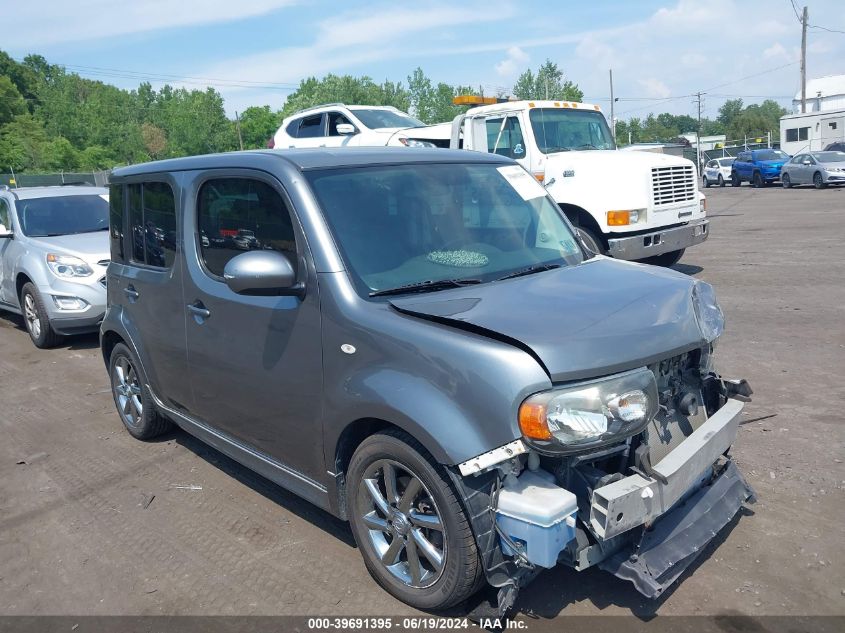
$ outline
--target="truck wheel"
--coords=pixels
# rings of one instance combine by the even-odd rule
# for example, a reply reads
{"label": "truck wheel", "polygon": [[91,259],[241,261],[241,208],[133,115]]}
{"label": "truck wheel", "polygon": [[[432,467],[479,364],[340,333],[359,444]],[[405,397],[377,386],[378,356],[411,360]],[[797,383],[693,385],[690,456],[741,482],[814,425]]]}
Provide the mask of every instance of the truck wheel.
{"label": "truck wheel", "polygon": [[350,463],[347,480],[347,503],[352,531],[369,573],[387,591],[407,604],[425,610],[444,609],[463,601],[479,589],[484,575],[475,540],[467,518],[443,468],[434,462],[420,444],[400,431],[389,431],[368,437],[356,450]]}
{"label": "truck wheel", "polygon": [[731,183],[732,187],[737,187],[741,186],[741,180],[737,173],[732,171],[731,176]]}
{"label": "truck wheel", "polygon": [[710,182],[706,175],[704,176],[703,177],[703,184],[705,188],[709,188],[711,186],[710,183]]}
{"label": "truck wheel", "polygon": [[824,183],[823,178],[820,172],[816,172],[813,178],[813,182],[816,189],[822,189],[826,187],[826,183]]}
{"label": "truck wheel", "polygon": [[586,246],[593,253],[602,255],[606,254],[606,250],[603,246],[603,242],[596,236],[594,232],[589,229],[582,227],[578,227],[577,230]]}
{"label": "truck wheel", "polygon": [[726,184],[722,175],[720,174],[719,173],[718,180],[718,186],[721,187],[725,187],[725,183]]}
{"label": "truck wheel", "polygon": [[762,188],[765,184],[760,172],[755,172],[752,177],[752,186],[755,188]]}
{"label": "truck wheel", "polygon": [[788,173],[783,173],[781,179],[782,187],[787,189],[792,187],[791,179]]}
{"label": "truck wheel", "polygon": [[55,332],[50,324],[48,316],[39,292],[33,283],[27,282],[22,289],[20,299],[20,304],[23,314],[27,331],[36,347],[43,349],[51,348],[58,344],[62,337]]}
{"label": "truck wheel", "polygon": [[114,401],[122,422],[130,434],[137,439],[145,440],[153,438],[171,429],[171,422],[158,413],[148,390],[146,377],[140,363],[130,349],[124,343],[118,343],[112,351],[109,363],[109,370]]}
{"label": "truck wheel", "polygon": [[673,266],[680,260],[686,249],[681,249],[679,250],[670,252],[641,260],[644,263],[658,266],[669,267]]}

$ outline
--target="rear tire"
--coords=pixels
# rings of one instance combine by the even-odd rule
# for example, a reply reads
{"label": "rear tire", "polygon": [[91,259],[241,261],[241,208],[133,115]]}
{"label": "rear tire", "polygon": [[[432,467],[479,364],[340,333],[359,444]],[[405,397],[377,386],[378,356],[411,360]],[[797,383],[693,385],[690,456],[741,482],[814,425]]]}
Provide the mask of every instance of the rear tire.
{"label": "rear tire", "polygon": [[786,174],[782,174],[781,181],[782,187],[786,189],[791,188],[792,186],[791,179],[789,175],[790,174],[784,173]]}
{"label": "rear tire", "polygon": [[732,172],[731,177],[731,186],[733,187],[737,187],[741,186],[741,180],[737,173],[736,172]]}
{"label": "rear tire", "polygon": [[61,341],[62,337],[54,331],[50,323],[40,294],[33,283],[28,282],[22,287],[20,298],[20,305],[24,318],[26,329],[35,346],[41,349],[45,349],[53,347]]}
{"label": "rear tire", "polygon": [[760,172],[755,172],[752,177],[752,186],[755,188],[761,188],[765,185],[765,181],[764,181]]}
{"label": "rear tire", "polygon": [[719,173],[718,180],[718,186],[721,187],[725,187],[725,181],[722,175],[720,174]]}
{"label": "rear tire", "polygon": [[[426,610],[444,609],[464,601],[479,589],[484,579],[484,573],[470,524],[445,472],[414,439],[400,431],[391,430],[368,437],[356,450],[348,467],[347,500],[352,531],[369,573],[389,593],[411,606]],[[432,560],[439,560],[439,567]]]}
{"label": "rear tire", "polygon": [[642,263],[665,267],[670,267],[678,263],[682,257],[686,249],[681,249],[679,250],[670,252],[660,255],[644,259]]}
{"label": "rear tire", "polygon": [[816,189],[822,189],[827,186],[823,179],[821,172],[816,172],[813,178],[813,182]]}
{"label": "rear tire", "polygon": [[158,413],[148,389],[146,376],[140,363],[133,352],[124,343],[117,343],[113,349],[110,357],[109,366],[113,398],[120,418],[129,433],[137,439],[148,440],[164,433],[172,428],[172,423]]}

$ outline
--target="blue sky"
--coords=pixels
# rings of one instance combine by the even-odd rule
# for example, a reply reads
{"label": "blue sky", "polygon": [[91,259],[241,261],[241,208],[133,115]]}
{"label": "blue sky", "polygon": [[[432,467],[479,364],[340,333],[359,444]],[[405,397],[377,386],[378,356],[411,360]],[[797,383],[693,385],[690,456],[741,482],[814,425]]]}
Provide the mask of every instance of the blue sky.
{"label": "blue sky", "polygon": [[[552,58],[585,92],[585,100],[609,107],[608,68],[613,68],[619,118],[665,112],[694,114],[690,93],[706,90],[705,114],[712,117],[725,99],[740,96],[749,104],[772,96],[788,107],[799,86],[800,27],[790,0],[641,0],[546,1],[487,0],[396,2],[331,2],[323,0],[138,0],[36,0],[13,4],[14,22],[5,26],[0,47],[18,59],[35,52],[82,75],[127,88],[136,87],[141,80],[193,87],[212,85],[224,95],[228,113],[266,103],[277,109],[302,78],[331,72],[402,81],[419,65],[435,81],[485,86],[486,92],[509,91],[519,73]],[[845,34],[811,28],[809,37],[808,78],[845,72]],[[811,24],[845,32],[841,0],[808,0]]]}

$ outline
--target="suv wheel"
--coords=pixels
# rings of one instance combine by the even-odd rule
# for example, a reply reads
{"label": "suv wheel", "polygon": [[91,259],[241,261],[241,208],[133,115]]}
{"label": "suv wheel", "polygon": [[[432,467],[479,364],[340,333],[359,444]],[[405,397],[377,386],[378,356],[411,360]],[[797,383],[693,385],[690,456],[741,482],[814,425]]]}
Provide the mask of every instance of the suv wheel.
{"label": "suv wheel", "polygon": [[404,433],[391,431],[370,436],[357,449],[350,462],[347,481],[347,503],[352,531],[369,573],[387,591],[404,602],[417,608],[435,610],[447,608],[464,600],[478,590],[484,578],[482,566],[470,525],[443,469],[430,458],[423,447]]}
{"label": "suv wheel", "polygon": [[792,187],[791,179],[788,173],[783,173],[781,177],[782,188],[787,188],[787,189]]}
{"label": "suv wheel", "polygon": [[822,189],[826,187],[826,183],[824,183],[822,175],[820,172],[816,172],[813,178],[813,182],[816,189]]}
{"label": "suv wheel", "polygon": [[731,183],[732,187],[737,187],[741,186],[741,180],[739,176],[736,172],[732,172],[731,175]]}
{"label": "suv wheel", "polygon": [[146,377],[140,364],[135,356],[125,344],[119,342],[112,351],[109,364],[112,391],[115,403],[122,422],[133,437],[144,440],[153,438],[171,429],[171,423],[157,412],[148,390]]}
{"label": "suv wheel", "polygon": [[752,183],[753,187],[758,188],[762,188],[765,184],[762,176],[760,172],[755,172],[752,177]]}
{"label": "suv wheel", "polygon": [[718,186],[721,187],[725,187],[725,183],[726,184],[722,175],[720,174],[719,173],[718,180]]}
{"label": "suv wheel", "polygon": [[61,336],[54,331],[50,323],[40,294],[32,283],[28,282],[23,287],[21,292],[20,303],[24,318],[27,331],[36,347],[43,349],[54,347],[61,340]]}
{"label": "suv wheel", "polygon": [[703,177],[703,184],[705,188],[709,188],[710,186],[710,182],[706,175],[704,176]]}

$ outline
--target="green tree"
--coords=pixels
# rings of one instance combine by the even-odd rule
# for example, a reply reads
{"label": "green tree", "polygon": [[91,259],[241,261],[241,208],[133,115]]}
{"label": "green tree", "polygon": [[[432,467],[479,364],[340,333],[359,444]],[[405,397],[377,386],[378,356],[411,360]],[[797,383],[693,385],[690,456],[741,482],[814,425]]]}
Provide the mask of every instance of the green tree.
{"label": "green tree", "polygon": [[719,109],[717,121],[723,125],[725,129],[729,128],[732,124],[734,120],[743,110],[743,101],[740,97],[736,99],[728,99]]}
{"label": "green tree", "polygon": [[301,81],[299,87],[287,98],[281,113],[283,118],[299,110],[327,103],[343,103],[361,105],[391,105],[401,110],[407,110],[409,104],[407,91],[401,85],[386,81],[382,84],[377,84],[368,76],[356,77],[345,75],[341,76],[330,74],[319,80],[313,76]]}
{"label": "green tree", "polygon": [[564,79],[564,74],[557,64],[548,59],[540,67],[535,76],[529,68],[519,76],[513,90],[513,94],[519,99],[528,100],[534,99],[539,100],[547,99],[552,100],[583,101],[583,93],[577,85],[568,80]]}
{"label": "green tree", "polygon": [[40,167],[48,138],[43,125],[41,121],[31,114],[24,114],[16,117],[0,129],[0,165],[5,169],[12,168],[17,172]]}
{"label": "green tree", "polygon": [[472,94],[476,92],[469,86],[455,86],[442,82],[434,85],[419,67],[408,78],[408,88],[410,107],[410,111],[415,117],[428,124],[451,122],[458,115],[466,111],[469,107],[456,105],[452,102],[456,96]]}
{"label": "green tree", "polygon": [[0,75],[0,126],[10,122],[16,116],[25,113],[27,110],[26,104],[16,85],[13,83],[9,77]]}
{"label": "green tree", "polygon": [[264,106],[253,106],[245,109],[240,115],[240,127],[245,149],[255,149],[265,147],[267,142],[275,133],[281,122],[280,115],[271,111],[270,106]]}
{"label": "green tree", "polygon": [[79,153],[66,138],[60,136],[47,141],[43,146],[39,167],[51,171],[70,171],[79,168]]}

